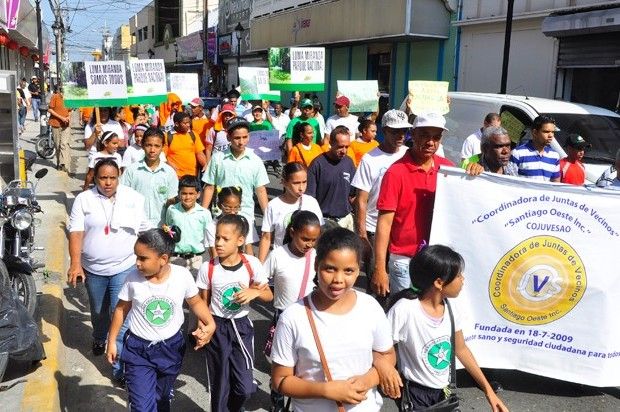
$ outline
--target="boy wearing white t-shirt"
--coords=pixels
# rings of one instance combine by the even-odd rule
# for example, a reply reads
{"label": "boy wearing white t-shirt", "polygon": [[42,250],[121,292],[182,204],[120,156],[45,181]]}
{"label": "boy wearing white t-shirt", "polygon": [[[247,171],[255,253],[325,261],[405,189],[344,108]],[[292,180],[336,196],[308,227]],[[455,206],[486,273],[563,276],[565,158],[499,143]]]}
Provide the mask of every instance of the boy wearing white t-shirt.
{"label": "boy wearing white t-shirt", "polygon": [[206,349],[209,376],[214,377],[210,381],[211,411],[240,411],[256,388],[253,378],[253,344],[254,332],[252,324],[248,317],[249,311],[249,303],[256,298],[266,302],[273,300],[272,291],[267,286],[267,278],[258,259],[240,253],[239,248],[244,245],[249,226],[247,220],[241,215],[228,214],[221,217],[216,225],[215,248],[218,257],[203,264],[198,272],[197,285],[201,290],[202,297],[208,303],[216,324],[216,331],[211,342]]}

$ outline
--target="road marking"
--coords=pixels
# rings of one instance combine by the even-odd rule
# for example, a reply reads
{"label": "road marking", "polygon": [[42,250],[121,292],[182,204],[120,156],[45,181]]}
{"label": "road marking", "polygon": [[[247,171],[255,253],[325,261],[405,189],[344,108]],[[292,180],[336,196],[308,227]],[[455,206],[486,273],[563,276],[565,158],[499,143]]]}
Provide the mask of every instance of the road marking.
{"label": "road marking", "polygon": [[[65,255],[67,241],[65,233],[61,224],[66,220],[66,212],[63,206],[61,216],[52,216],[58,220],[57,226],[50,233],[46,242],[46,269],[52,272],[59,273],[61,277],[43,285],[39,302],[39,311],[43,315],[41,321],[41,334],[48,339],[43,345],[48,359],[43,360],[40,367],[30,375],[24,389],[21,407],[21,411],[60,411],[60,395],[57,375],[60,371],[59,364],[62,353],[61,323],[63,306],[62,301],[63,284],[65,276],[67,263]],[[64,178],[61,183],[66,187],[67,182]]]}

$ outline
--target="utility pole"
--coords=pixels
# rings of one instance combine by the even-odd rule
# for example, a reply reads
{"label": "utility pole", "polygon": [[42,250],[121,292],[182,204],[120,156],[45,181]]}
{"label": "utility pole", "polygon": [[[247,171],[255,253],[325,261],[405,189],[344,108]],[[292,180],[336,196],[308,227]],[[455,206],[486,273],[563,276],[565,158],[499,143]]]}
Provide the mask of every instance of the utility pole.
{"label": "utility pole", "polygon": [[513,12],[514,0],[507,0],[508,2],[506,21],[505,38],[503,57],[502,71],[500,91],[500,94],[506,94],[507,82],[509,60],[510,48],[512,26],[513,16]]}
{"label": "utility pole", "polygon": [[203,0],[204,7],[203,18],[203,59],[202,75],[203,95],[209,97],[209,75],[208,46],[209,35],[208,26],[208,18],[209,14],[208,9],[208,0]]}
{"label": "utility pole", "polygon": [[[45,76],[43,66],[43,51],[42,28],[41,12],[40,3],[41,0],[35,0],[36,7],[37,29],[38,52],[39,54],[38,71],[37,75],[39,79],[40,93],[42,93],[40,107],[39,105],[40,117],[41,117],[47,114],[47,95],[46,91],[44,87],[45,83]],[[46,131],[46,126],[40,125],[40,134],[44,135]]]}
{"label": "utility pole", "polygon": [[55,36],[56,43],[55,46],[55,52],[56,56],[55,60],[56,68],[56,85],[61,86],[61,66],[62,46],[65,30],[60,7],[60,5],[57,0],[55,4],[50,0],[50,7],[54,14],[55,20],[51,27]]}

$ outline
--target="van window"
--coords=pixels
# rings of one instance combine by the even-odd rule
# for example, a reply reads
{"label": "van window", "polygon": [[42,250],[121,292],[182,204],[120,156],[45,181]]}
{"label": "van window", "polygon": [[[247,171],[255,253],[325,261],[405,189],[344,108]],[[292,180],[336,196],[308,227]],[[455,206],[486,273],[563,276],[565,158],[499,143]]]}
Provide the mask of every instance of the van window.
{"label": "van window", "polygon": [[500,113],[502,127],[507,130],[512,142],[518,145],[526,128],[530,126],[531,122],[530,118],[522,111],[513,107],[507,106],[502,106]]}
{"label": "van window", "polygon": [[605,116],[589,114],[557,113],[546,113],[545,115],[553,117],[556,121],[556,125],[560,130],[556,132],[555,137],[559,144],[564,147],[567,139],[567,135],[573,133],[581,135],[592,147],[587,149],[584,158],[593,163],[614,163],[616,153],[620,147],[620,117]]}

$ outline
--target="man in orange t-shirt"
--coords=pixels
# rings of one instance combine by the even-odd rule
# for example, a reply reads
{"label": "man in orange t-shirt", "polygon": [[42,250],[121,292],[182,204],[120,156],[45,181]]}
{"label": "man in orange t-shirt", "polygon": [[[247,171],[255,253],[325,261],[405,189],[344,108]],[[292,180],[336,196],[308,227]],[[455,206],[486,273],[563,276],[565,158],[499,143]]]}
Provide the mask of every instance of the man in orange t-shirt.
{"label": "man in orange t-shirt", "polygon": [[567,141],[567,157],[560,160],[560,170],[561,176],[560,181],[563,183],[577,185],[583,185],[585,182],[585,168],[582,162],[586,148],[592,146],[585,141],[582,136],[575,134],[569,134]]}
{"label": "man in orange t-shirt", "polygon": [[174,132],[168,132],[165,136],[166,140],[164,148],[168,164],[175,169],[178,177],[186,175],[197,176],[198,172],[197,165],[202,169],[206,164],[205,149],[200,139],[190,130],[191,122],[189,114],[185,112],[178,112],[173,115],[174,128]]}
{"label": "man in orange t-shirt", "polygon": [[52,129],[52,135],[56,149],[56,169],[62,171],[69,173],[67,167],[70,163],[70,148],[69,144],[70,136],[70,115],[71,111],[65,107],[62,91],[62,87],[56,86],[48,107],[49,119],[49,124]]}
{"label": "man in orange t-shirt", "polygon": [[189,102],[191,110],[191,128],[195,135],[199,137],[205,148],[206,163],[208,164],[211,156],[213,142],[210,142],[207,136],[208,131],[213,127],[214,123],[210,118],[205,115],[204,110],[204,103],[200,97],[196,97]]}

